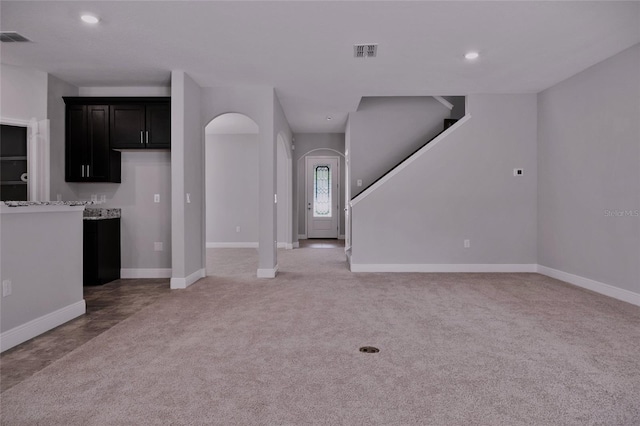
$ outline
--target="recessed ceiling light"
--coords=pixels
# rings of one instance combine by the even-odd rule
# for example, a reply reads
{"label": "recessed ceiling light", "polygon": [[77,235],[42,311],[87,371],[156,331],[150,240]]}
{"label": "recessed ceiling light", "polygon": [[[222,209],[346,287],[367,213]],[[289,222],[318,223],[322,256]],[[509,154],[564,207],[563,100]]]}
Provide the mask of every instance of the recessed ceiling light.
{"label": "recessed ceiling light", "polygon": [[99,18],[96,17],[96,16],[88,14],[85,14],[81,16],[81,20],[85,22],[86,23],[92,24],[96,24],[99,22]]}
{"label": "recessed ceiling light", "polygon": [[478,58],[479,57],[479,53],[475,51],[472,51],[465,54],[465,58],[468,60],[474,60]]}

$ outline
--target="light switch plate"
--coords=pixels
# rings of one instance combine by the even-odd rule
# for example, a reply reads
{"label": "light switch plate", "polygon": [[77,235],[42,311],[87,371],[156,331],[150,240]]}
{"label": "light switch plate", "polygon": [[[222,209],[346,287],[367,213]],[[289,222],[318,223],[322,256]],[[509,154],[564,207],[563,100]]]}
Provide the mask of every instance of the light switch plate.
{"label": "light switch plate", "polygon": [[8,296],[12,294],[12,284],[11,280],[3,280],[2,283],[2,297],[4,297]]}
{"label": "light switch plate", "polygon": [[190,193],[186,193],[186,201],[187,203],[191,203],[191,200]]}
{"label": "light switch plate", "polygon": [[154,194],[154,203],[159,203],[160,201],[160,194]]}
{"label": "light switch plate", "polygon": [[513,172],[514,176],[523,176],[523,169],[521,168],[515,168]]}

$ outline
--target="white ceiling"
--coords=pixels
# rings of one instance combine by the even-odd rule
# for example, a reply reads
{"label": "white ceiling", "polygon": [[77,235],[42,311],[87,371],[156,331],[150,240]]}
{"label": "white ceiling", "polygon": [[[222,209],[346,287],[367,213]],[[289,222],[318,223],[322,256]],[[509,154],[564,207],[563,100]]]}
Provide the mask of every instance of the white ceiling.
{"label": "white ceiling", "polygon": [[[640,2],[524,1],[438,1],[372,1],[261,1],[257,2],[167,1],[44,2],[3,0],[0,5],[2,31],[16,30],[34,42],[27,44],[2,44],[2,63],[38,68],[78,86],[168,85],[171,69],[186,70],[201,86],[264,85],[274,86],[294,132],[343,132],[347,113],[356,109],[361,96],[448,95],[537,92],[640,42]],[[353,59],[353,43],[379,43],[378,58]],[[90,11],[103,20],[94,28],[78,20],[80,13]],[[476,48],[482,55],[476,63],[465,62],[463,53]]]}

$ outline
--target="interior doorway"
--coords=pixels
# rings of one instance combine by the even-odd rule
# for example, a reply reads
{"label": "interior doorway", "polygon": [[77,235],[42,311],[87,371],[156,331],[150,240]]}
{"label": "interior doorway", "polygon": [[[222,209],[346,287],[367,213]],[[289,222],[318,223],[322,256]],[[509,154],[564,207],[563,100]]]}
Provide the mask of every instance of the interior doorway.
{"label": "interior doorway", "polygon": [[329,239],[338,238],[340,204],[339,189],[340,174],[338,157],[328,156],[308,156],[305,161],[306,171],[306,220],[307,238],[320,238]]}

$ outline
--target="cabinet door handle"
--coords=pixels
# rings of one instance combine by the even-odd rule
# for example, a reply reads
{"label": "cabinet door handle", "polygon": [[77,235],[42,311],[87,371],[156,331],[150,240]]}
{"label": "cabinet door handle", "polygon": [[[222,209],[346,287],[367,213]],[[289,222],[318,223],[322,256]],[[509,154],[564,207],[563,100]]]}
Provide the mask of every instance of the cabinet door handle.
{"label": "cabinet door handle", "polygon": [[89,166],[88,164],[86,169],[87,171],[87,177],[90,177]]}
{"label": "cabinet door handle", "polygon": [[149,141],[149,133],[148,131],[144,132],[146,133],[146,142],[148,145]]}
{"label": "cabinet door handle", "polygon": [[85,175],[85,171],[84,167],[86,166],[82,165],[81,168],[82,166],[82,176],[84,179]]}
{"label": "cabinet door handle", "polygon": [[144,144],[143,133],[143,131],[140,131],[140,143],[143,144]]}

